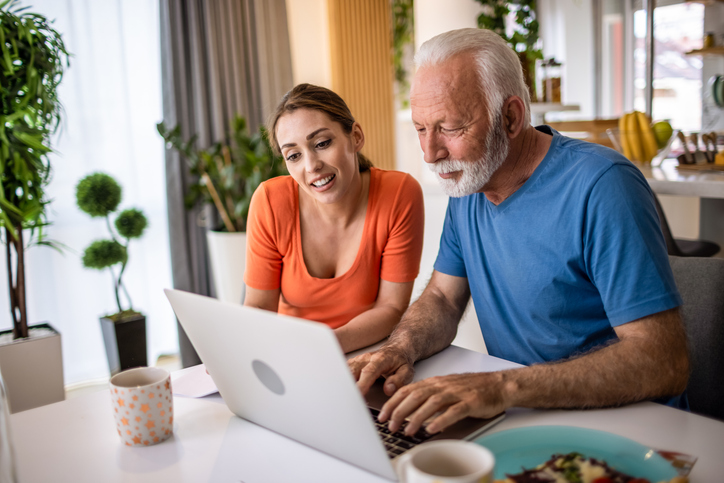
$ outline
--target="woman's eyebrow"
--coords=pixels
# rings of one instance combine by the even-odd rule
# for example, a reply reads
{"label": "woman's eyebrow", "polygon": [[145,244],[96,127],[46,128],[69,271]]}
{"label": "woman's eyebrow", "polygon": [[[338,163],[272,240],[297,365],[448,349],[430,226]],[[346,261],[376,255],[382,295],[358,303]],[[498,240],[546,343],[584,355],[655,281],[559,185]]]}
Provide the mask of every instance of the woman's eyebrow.
{"label": "woman's eyebrow", "polygon": [[328,130],[328,128],[324,127],[319,129],[318,129],[308,135],[307,135],[306,139],[309,140],[316,136],[318,134],[323,131]]}
{"label": "woman's eyebrow", "polygon": [[[306,139],[309,140],[315,137],[319,133],[329,129],[325,127],[318,129],[306,136]],[[296,146],[296,143],[287,143],[283,145],[282,145],[280,149],[283,149],[287,147],[292,147]]]}

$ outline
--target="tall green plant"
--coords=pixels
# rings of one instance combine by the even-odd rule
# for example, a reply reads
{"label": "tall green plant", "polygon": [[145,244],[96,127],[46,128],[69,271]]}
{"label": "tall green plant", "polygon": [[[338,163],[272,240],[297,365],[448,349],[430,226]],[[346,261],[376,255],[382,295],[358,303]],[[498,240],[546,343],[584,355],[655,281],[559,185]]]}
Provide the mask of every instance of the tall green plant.
{"label": "tall green plant", "polygon": [[[49,137],[59,126],[62,108],[58,98],[58,89],[69,57],[60,34],[52,28],[50,21],[40,14],[25,12],[26,8],[19,8],[16,0],[0,1],[0,173],[0,225],[4,234],[3,241],[6,246],[6,254],[14,338],[28,337],[25,286],[25,249],[32,244],[54,245],[44,237],[43,228],[48,225],[46,210],[48,202],[45,192],[51,173],[48,155],[52,150]],[[24,240],[23,230],[29,230],[29,238]]]}
{"label": "tall green plant", "polygon": [[263,181],[286,173],[286,168],[281,156],[274,155],[263,127],[249,136],[246,120],[237,115],[232,122],[229,144],[217,143],[207,149],[196,149],[196,135],[186,142],[182,139],[180,125],[168,130],[163,122],[157,125],[158,132],[169,146],[179,151],[187,161],[191,172],[198,181],[189,187],[189,192],[185,200],[188,209],[200,204],[210,204],[215,207],[223,223],[224,231],[233,232],[245,232],[250,201],[254,192]]}
{"label": "tall green plant", "polygon": [[393,48],[392,54],[395,79],[398,89],[398,98],[403,108],[409,107],[409,91],[410,85],[409,78],[409,74],[405,60],[412,55],[412,46],[414,39],[414,0],[392,0]]}
{"label": "tall green plant", "polygon": [[[497,0],[476,0],[484,7],[482,13],[477,17],[478,28],[492,30],[503,38],[519,55],[531,96],[531,101],[535,101],[535,61],[543,58],[542,50],[538,48],[539,34],[539,24],[536,14],[537,0],[515,0],[511,1]],[[506,32],[506,18],[514,11],[515,25],[512,35],[508,36]]]}
{"label": "tall green plant", "polygon": [[[510,1],[498,0],[476,0],[484,7],[482,13],[477,17],[478,28],[492,30],[503,38],[516,52],[526,52],[529,61],[534,61],[542,58],[542,52],[537,47],[539,36],[539,24],[536,15],[537,0],[514,0]],[[512,35],[508,36],[506,32],[506,19],[511,12],[515,12],[515,20],[516,26],[513,30]]]}

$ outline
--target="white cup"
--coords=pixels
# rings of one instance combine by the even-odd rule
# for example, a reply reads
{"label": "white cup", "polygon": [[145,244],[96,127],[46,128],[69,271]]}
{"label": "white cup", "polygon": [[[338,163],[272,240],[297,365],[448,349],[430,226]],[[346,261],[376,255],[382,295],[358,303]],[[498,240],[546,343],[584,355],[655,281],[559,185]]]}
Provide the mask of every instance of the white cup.
{"label": "white cup", "polygon": [[486,448],[471,442],[456,440],[438,440],[421,444],[401,456],[396,462],[397,471],[403,483],[489,483],[493,481],[493,475],[495,460],[493,454]]}
{"label": "white cup", "polygon": [[114,415],[118,432],[123,443],[128,446],[147,446],[159,443],[170,437],[173,431],[173,398],[169,371],[153,367],[139,367],[122,372],[112,377],[110,381],[110,388]]}

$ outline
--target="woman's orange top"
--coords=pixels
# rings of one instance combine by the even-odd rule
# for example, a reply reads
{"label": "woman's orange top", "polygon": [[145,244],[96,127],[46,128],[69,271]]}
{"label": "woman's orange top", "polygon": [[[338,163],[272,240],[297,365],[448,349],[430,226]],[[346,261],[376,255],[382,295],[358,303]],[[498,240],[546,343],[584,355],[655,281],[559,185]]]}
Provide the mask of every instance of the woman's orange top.
{"label": "woman's orange top", "polygon": [[368,203],[361,242],[354,263],[346,273],[330,279],[315,278],[308,273],[302,251],[299,210],[298,185],[290,176],[281,176],[262,183],[254,194],[251,202],[247,226],[247,246],[245,282],[248,286],[262,290],[281,289],[278,313],[325,323],[332,328],[340,327],[373,306],[377,298],[380,278],[387,281],[400,283],[414,281],[419,271],[423,242],[424,214],[423,195],[419,184],[410,174],[371,168]]}

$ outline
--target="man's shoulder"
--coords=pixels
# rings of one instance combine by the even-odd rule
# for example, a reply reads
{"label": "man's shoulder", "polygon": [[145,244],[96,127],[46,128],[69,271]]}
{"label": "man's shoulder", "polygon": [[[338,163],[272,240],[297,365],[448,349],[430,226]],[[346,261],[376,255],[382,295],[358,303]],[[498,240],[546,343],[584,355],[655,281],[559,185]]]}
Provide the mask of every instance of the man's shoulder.
{"label": "man's shoulder", "polygon": [[642,174],[638,168],[622,155],[613,149],[597,144],[564,136],[558,134],[551,155],[550,171],[557,172],[572,183],[594,183],[605,173],[613,173],[617,176],[643,178]]}

